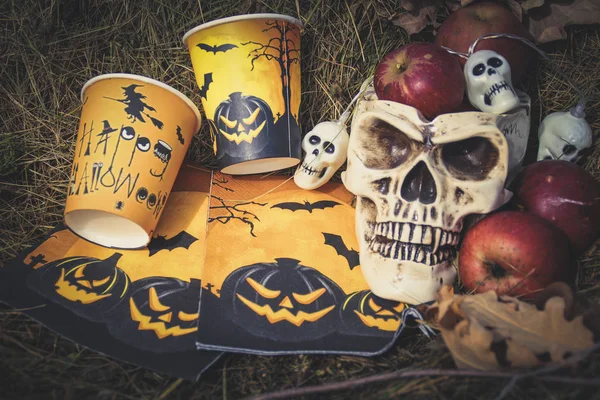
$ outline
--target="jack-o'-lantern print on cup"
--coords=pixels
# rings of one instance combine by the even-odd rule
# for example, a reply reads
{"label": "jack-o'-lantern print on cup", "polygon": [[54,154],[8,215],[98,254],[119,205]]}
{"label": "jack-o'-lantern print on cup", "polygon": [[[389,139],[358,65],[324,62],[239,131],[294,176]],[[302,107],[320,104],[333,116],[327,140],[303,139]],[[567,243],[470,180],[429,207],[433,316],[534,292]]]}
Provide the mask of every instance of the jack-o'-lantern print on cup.
{"label": "jack-o'-lantern print on cup", "polygon": [[184,34],[183,41],[190,54],[202,103],[213,139],[213,149],[221,172],[236,175],[255,174],[283,169],[297,165],[301,157],[301,137],[298,120],[301,93],[300,80],[300,38],[301,22],[289,16],[274,14],[251,14],[215,20],[196,27]]}
{"label": "jack-o'-lantern print on cup", "polygon": [[146,77],[127,74],[106,74],[92,79],[84,85],[81,95],[83,105],[70,177],[64,218],[67,226],[78,235],[101,246],[128,249],[144,247],[149,241],[156,226],[193,136],[199,130],[201,119],[198,108],[184,95],[168,85]]}

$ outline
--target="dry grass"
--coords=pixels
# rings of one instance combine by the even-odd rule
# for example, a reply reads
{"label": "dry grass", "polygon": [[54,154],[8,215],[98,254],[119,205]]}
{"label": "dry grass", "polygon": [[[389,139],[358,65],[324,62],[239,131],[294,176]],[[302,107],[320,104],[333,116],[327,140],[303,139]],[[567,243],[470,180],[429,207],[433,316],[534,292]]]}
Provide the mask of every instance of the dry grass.
{"label": "dry grass", "polygon": [[[88,79],[101,73],[128,72],[149,76],[176,87],[200,105],[188,53],[181,47],[181,37],[189,28],[206,21],[242,13],[275,12],[296,16],[307,24],[302,39],[303,102],[301,109],[301,124],[305,131],[321,120],[338,117],[380,58],[390,50],[409,41],[408,35],[388,22],[400,5],[378,0],[350,2],[309,0],[303,2],[235,0],[209,1],[111,0],[6,0],[0,4],[0,201],[0,260],[5,262],[36,241],[61,219],[80,108],[79,91]],[[388,354],[370,359],[339,356],[264,357],[228,354],[195,383],[183,382],[107,358],[63,339],[18,312],[5,307],[0,309],[0,398],[114,399],[121,398],[233,398],[281,389],[344,380],[404,368],[454,367],[450,357],[439,338],[431,342],[416,334],[403,339]],[[500,379],[434,377],[380,383],[345,392],[333,393],[327,397],[390,398],[494,398],[508,381]],[[570,28],[568,41],[546,48],[560,68],[588,94],[588,119],[597,135],[600,130],[600,28]],[[534,102],[531,149],[537,144],[537,124],[549,112],[566,109],[576,102],[574,93],[549,65],[542,63],[530,71],[527,88]],[[599,398],[597,391],[576,385],[544,383],[533,378],[519,383],[506,398],[581,399]],[[597,297],[600,271],[600,248],[597,244],[580,259],[579,288]],[[211,166],[211,147],[206,125],[194,141],[188,154],[189,160]],[[589,378],[600,375],[600,357],[596,354],[580,367],[562,374]],[[585,162],[585,167],[600,179],[600,141]],[[432,32],[424,32],[417,40],[431,40]]]}

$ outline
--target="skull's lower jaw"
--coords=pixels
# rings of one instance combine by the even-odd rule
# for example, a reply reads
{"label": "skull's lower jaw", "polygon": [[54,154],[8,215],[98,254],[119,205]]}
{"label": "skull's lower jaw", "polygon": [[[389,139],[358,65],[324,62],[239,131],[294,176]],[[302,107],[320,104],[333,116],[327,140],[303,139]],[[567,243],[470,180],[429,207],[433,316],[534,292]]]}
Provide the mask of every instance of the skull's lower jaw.
{"label": "skull's lower jaw", "polygon": [[436,293],[443,284],[453,285],[457,273],[450,263],[454,256],[459,237],[459,232],[450,231],[435,227],[402,222],[366,222],[366,229],[362,231],[360,239],[360,258],[362,272],[373,293],[380,297],[412,304],[418,304],[433,300]]}
{"label": "skull's lower jaw", "polygon": [[379,297],[415,305],[434,300],[435,294],[443,284],[452,285],[456,277],[456,271],[448,261],[432,266],[412,261],[400,261],[383,257],[379,254],[361,250],[360,257],[362,273],[372,292]]}
{"label": "skull's lower jaw", "polygon": [[297,186],[301,188],[309,190],[316,189],[329,181],[329,180],[333,174],[328,174],[329,167],[325,166],[312,166],[304,161],[298,168],[294,176],[294,180]]}
{"label": "skull's lower jaw", "polygon": [[496,114],[501,114],[509,111],[519,106],[520,101],[518,96],[510,84],[504,81],[491,85],[483,95],[483,100],[480,105],[474,104],[484,112],[492,112]]}
{"label": "skull's lower jaw", "polygon": [[327,171],[327,167],[325,166],[321,168],[319,168],[319,166],[312,167],[308,163],[304,162],[300,165],[300,172],[301,172],[309,176],[312,176],[317,178],[318,179],[322,179]]}

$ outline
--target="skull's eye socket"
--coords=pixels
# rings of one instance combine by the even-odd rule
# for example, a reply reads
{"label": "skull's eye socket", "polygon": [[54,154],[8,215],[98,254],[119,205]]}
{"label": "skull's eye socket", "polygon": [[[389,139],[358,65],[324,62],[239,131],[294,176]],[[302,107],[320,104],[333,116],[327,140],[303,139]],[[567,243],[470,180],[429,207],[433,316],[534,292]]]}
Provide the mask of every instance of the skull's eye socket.
{"label": "skull's eye socket", "polygon": [[125,140],[132,140],[135,136],[135,130],[132,128],[134,127],[126,126],[128,127],[124,127],[121,131],[121,137]]}
{"label": "skull's eye socket", "polygon": [[496,57],[492,57],[487,62],[489,66],[496,68],[500,67],[503,63],[500,59]]}
{"label": "skull's eye socket", "polygon": [[385,121],[373,118],[374,119],[365,120],[361,128],[365,133],[361,141],[361,153],[359,156],[366,168],[382,170],[395,168],[404,163],[413,152],[414,143],[406,134]]}
{"label": "skull's eye socket", "polygon": [[468,139],[446,144],[442,147],[442,159],[449,172],[458,179],[465,180],[483,180],[493,169],[498,164],[499,152],[498,148],[493,145],[491,141],[486,138],[480,137],[473,137]]}
{"label": "skull's eye socket", "polygon": [[137,149],[143,152],[147,152],[150,148],[151,147],[151,143],[149,139],[145,137],[139,137],[136,143]]}
{"label": "skull's eye socket", "polygon": [[564,146],[562,151],[564,155],[570,155],[574,154],[577,150],[577,149],[575,146],[568,144]]}
{"label": "skull's eye socket", "polygon": [[486,67],[483,63],[479,63],[481,64],[478,64],[474,67],[473,68],[472,73],[473,71],[473,75],[478,76],[482,75],[485,71]]}
{"label": "skull's eye socket", "polygon": [[319,144],[321,140],[318,136],[314,135],[313,135],[309,137],[309,143],[315,145]]}
{"label": "skull's eye socket", "polygon": [[324,150],[326,153],[333,154],[335,151],[335,146],[330,142],[326,141],[323,143],[324,149]]}

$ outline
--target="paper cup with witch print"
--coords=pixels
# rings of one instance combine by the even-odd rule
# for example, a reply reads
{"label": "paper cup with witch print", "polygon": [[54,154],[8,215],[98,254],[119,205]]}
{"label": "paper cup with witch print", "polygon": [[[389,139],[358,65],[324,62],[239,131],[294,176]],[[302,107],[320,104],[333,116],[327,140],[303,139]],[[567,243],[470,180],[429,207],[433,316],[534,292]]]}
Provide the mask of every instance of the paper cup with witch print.
{"label": "paper cup with witch print", "polygon": [[188,48],[196,78],[202,103],[211,132],[217,163],[222,172],[237,175],[260,173],[283,169],[297,165],[301,157],[301,137],[298,121],[298,116],[301,96],[300,77],[300,38],[301,22],[293,17],[275,14],[252,14],[221,19],[206,23],[187,32],[183,38],[184,45]]}
{"label": "paper cup with witch print", "polygon": [[141,76],[126,74],[106,74],[92,79],[85,84],[80,95],[83,105],[70,177],[64,218],[67,226],[78,235],[94,243],[108,247],[131,249],[143,247],[149,242],[168,197],[193,135],[198,131],[201,121],[199,110],[186,96],[166,84]]}

